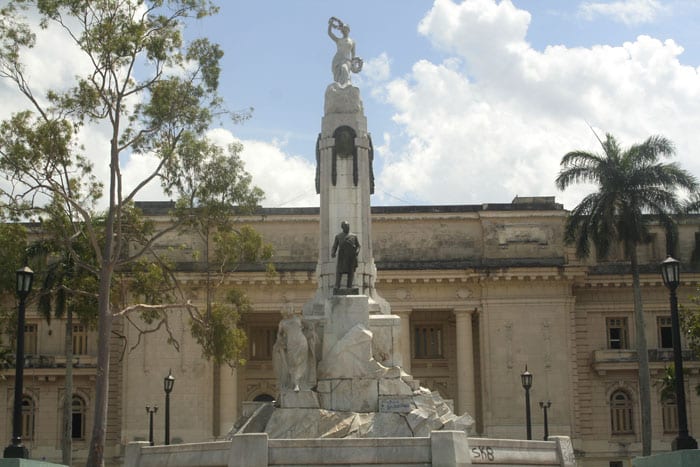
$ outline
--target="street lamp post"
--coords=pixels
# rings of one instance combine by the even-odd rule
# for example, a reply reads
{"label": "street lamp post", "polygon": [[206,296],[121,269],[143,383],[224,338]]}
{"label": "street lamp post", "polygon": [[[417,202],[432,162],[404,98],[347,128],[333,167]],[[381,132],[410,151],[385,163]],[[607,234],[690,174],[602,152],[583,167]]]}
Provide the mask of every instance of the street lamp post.
{"label": "street lamp post", "polygon": [[17,323],[17,336],[16,340],[17,346],[15,365],[15,380],[13,414],[13,425],[12,443],[4,451],[4,458],[28,458],[28,450],[22,443],[21,432],[22,434],[22,407],[23,385],[24,361],[24,341],[25,309],[26,299],[31,290],[34,273],[27,265],[16,271],[16,292],[19,298],[19,305]]}
{"label": "street lamp post", "polygon": [[540,408],[542,408],[544,413],[544,440],[547,441],[549,436],[548,423],[548,410],[551,406],[551,401],[547,400],[549,401],[540,401],[539,404]]}
{"label": "street lamp post", "polygon": [[526,364],[525,371],[521,375],[521,379],[522,385],[525,390],[526,421],[527,439],[530,440],[532,439],[531,412],[530,401],[530,395],[529,391],[532,386],[533,379],[533,375],[529,372]]}
{"label": "street lamp post", "polygon": [[159,410],[157,405],[154,406],[146,405],[146,410],[149,415],[149,440],[150,446],[154,446],[154,414]]}
{"label": "street lamp post", "polygon": [[684,381],[683,362],[680,335],[680,326],[678,314],[678,304],[676,290],[680,283],[680,262],[670,256],[661,263],[661,273],[664,283],[669,290],[670,298],[672,337],[674,360],[675,386],[676,403],[678,420],[678,435],[672,443],[672,450],[697,449],[698,445],[696,440],[688,434]]}
{"label": "street lamp post", "polygon": [[173,388],[175,380],[170,369],[168,375],[164,379],[165,403],[165,445],[170,445],[170,394]]}

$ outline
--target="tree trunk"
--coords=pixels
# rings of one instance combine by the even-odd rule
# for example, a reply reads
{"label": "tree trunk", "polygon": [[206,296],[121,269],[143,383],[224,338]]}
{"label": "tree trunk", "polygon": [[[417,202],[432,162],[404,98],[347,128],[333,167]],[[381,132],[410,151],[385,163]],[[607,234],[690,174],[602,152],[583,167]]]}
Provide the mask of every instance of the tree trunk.
{"label": "tree trunk", "polygon": [[647,456],[651,455],[652,432],[651,419],[651,399],[649,366],[642,301],[639,268],[637,256],[637,245],[635,244],[630,247],[630,256],[633,281],[634,306],[636,330],[636,343],[639,365],[639,389],[641,420],[642,440],[642,455]]}
{"label": "tree trunk", "polygon": [[62,464],[68,466],[72,465],[72,405],[73,383],[73,370],[72,325],[73,318],[70,306],[66,309],[66,324],[64,346],[64,350],[66,362],[65,383],[65,391],[63,404],[62,425],[63,426],[61,443],[62,455]]}
{"label": "tree trunk", "polygon": [[101,250],[98,297],[98,346],[95,391],[95,403],[92,432],[86,467],[103,467],[108,407],[110,348],[110,341],[112,326],[111,300],[110,293],[115,260],[115,254],[122,239],[115,237],[115,219],[121,212],[121,180],[117,181],[120,164],[119,159],[120,150],[118,146],[121,110],[121,97],[118,97],[115,105],[114,120],[112,124],[112,138],[110,142],[110,161],[109,206],[104,227],[104,244]]}
{"label": "tree trunk", "polygon": [[108,269],[103,267],[100,276],[100,281],[98,303],[98,346],[95,394],[95,403],[93,425],[90,447],[87,462],[87,467],[100,467],[104,465],[104,448],[106,436],[107,409],[108,399],[109,354],[110,350],[109,341],[111,329],[111,314],[109,304],[109,289],[111,276]]}
{"label": "tree trunk", "polygon": [[108,404],[108,381],[109,375],[110,339],[112,319],[110,304],[111,267],[103,265],[100,274],[100,280],[98,300],[98,343],[94,414],[91,440],[86,467],[102,467],[104,463],[104,445],[105,447]]}

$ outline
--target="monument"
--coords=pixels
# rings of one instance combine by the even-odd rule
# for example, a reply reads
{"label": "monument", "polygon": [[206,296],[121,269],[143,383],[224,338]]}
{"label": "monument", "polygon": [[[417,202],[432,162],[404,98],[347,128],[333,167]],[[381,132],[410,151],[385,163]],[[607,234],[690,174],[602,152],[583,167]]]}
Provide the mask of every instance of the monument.
{"label": "monument", "polygon": [[[350,27],[334,16],[328,23],[328,34],[338,47],[332,62],[333,81],[325,91],[324,114],[316,147],[316,189],[320,196],[320,229],[317,270],[318,287],[314,297],[303,307],[303,315],[288,308],[283,310],[273,360],[278,379],[279,395],[276,409],[267,412],[263,430],[272,438],[290,438],[424,436],[437,429],[457,429],[468,433],[474,423],[470,415],[456,416],[449,402],[422,386],[401,368],[400,339],[400,318],[392,314],[389,305],[376,290],[376,268],[372,252],[370,198],[374,188],[372,143],[358,88],[352,85],[351,75],[362,70],[362,61],[355,53],[355,42],[349,37]],[[262,414],[255,424],[262,425]]]}
{"label": "monument", "polygon": [[144,443],[130,443],[125,456],[125,466],[175,465],[263,467],[270,465],[397,465],[470,466],[473,459],[505,465],[575,465],[572,445],[568,437],[551,437],[549,443],[479,438],[477,447],[470,448],[469,436],[474,422],[469,414],[457,415],[439,394],[423,387],[401,367],[400,319],[376,290],[376,269],[372,252],[370,202],[374,187],[372,144],[358,88],[351,84],[351,74],[362,70],[362,60],[356,56],[349,26],[333,16],[328,23],[328,34],[338,47],[332,62],[333,82],[326,88],[322,129],[316,144],[316,188],[320,196],[320,231],[317,268],[318,289],[301,311],[287,305],[283,310],[273,351],[273,363],[278,380],[279,396],[275,402],[248,406],[228,436],[230,441],[150,448]]}

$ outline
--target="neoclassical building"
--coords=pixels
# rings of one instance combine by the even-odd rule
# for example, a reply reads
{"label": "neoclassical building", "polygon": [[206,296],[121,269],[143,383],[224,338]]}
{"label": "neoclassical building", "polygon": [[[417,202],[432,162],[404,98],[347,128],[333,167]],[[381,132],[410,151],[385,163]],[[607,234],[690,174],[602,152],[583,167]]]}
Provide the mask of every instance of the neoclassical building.
{"label": "neoclassical building", "polygon": [[[377,271],[376,291],[390,304],[392,313],[401,316],[402,366],[424,385],[453,400],[456,413],[469,412],[476,420],[476,436],[525,439],[525,395],[520,376],[526,367],[533,375],[531,395],[533,439],[542,439],[544,426],[539,402],[552,402],[548,411],[549,433],[571,436],[580,465],[588,467],[622,467],[642,452],[631,274],[619,251],[606,258],[577,259],[572,248],[563,243],[563,230],[567,213],[552,197],[518,198],[507,204],[372,207],[372,242]],[[235,370],[216,367],[204,359],[188,331],[188,314],[173,311],[169,324],[179,343],[179,350],[168,344],[165,332],[150,333],[132,350],[137,330],[127,321],[118,321],[113,341],[107,454],[117,466],[126,443],[148,438],[147,404],[160,406],[155,418],[155,443],[163,443],[164,378],[170,370],[176,379],[171,396],[171,441],[176,444],[224,438],[250,401],[272,399],[278,394],[270,357],[282,306],[290,304],[300,308],[315,295],[319,231],[319,208],[268,208],[236,221],[252,226],[274,245],[277,275],[269,275],[258,265],[244,265],[228,277],[227,284],[246,291],[254,308],[241,322],[249,337],[247,364]],[[26,333],[27,367],[25,371],[24,438],[34,458],[60,459],[60,409],[63,398],[65,363],[61,359],[65,323],[55,320],[48,324],[37,316],[30,302]],[[640,250],[646,338],[648,343],[652,382],[660,380],[672,359],[670,328],[669,296],[659,274],[659,264],[666,256],[666,238],[660,227]],[[75,459],[84,457],[91,428],[96,347],[94,331],[75,324],[73,343],[76,362],[73,402]],[[692,262],[700,252],[700,216],[681,218],[676,256],[684,265],[679,301],[688,305],[700,281],[700,268]],[[180,251],[179,276],[197,304],[203,301],[203,276],[191,262],[192,252],[201,247],[193,236],[171,234],[158,247]],[[652,386],[653,451],[669,450],[677,429],[674,402],[661,400],[659,383]],[[686,351],[688,416],[690,433],[700,437],[700,400],[694,389],[700,382],[700,361]],[[6,400],[0,424],[0,438],[10,442],[14,371],[11,367],[0,371],[0,389]],[[169,203],[147,202],[138,206],[162,228],[170,224]]]}

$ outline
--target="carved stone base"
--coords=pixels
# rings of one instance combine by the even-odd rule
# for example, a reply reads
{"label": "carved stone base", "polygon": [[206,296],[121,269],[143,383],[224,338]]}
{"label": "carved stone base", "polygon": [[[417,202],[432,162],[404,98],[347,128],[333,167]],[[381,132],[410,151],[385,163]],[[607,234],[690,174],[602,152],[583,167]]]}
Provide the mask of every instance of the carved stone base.
{"label": "carved stone base", "polygon": [[280,395],[280,406],[283,408],[319,408],[319,402],[317,393],[310,390],[293,391],[291,390],[283,390]]}
{"label": "carved stone base", "polygon": [[349,288],[345,287],[335,288],[334,286],[333,293],[335,295],[359,295],[359,288],[357,287],[351,287]]}

